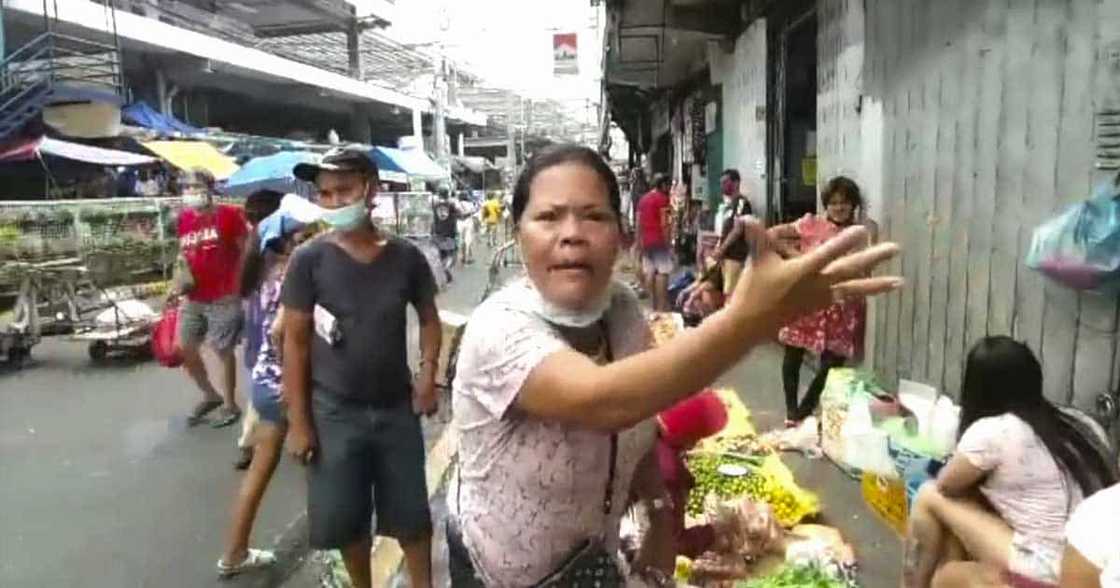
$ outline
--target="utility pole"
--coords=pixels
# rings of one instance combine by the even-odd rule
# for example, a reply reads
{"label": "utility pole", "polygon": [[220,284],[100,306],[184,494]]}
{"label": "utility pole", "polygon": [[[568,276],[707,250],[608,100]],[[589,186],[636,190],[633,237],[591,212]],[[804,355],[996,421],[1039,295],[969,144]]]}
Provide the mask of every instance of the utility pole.
{"label": "utility pole", "polygon": [[444,44],[450,25],[450,21],[446,4],[440,6],[440,35],[437,47],[439,61],[434,82],[434,93],[435,97],[434,112],[434,148],[438,163],[446,169],[450,169],[447,145],[446,117],[445,112],[447,96],[447,63]]}
{"label": "utility pole", "polygon": [[508,164],[511,175],[516,173],[517,164],[516,163],[517,158],[516,153],[515,137],[514,112],[516,95],[511,92],[508,99],[507,116],[507,156]]}
{"label": "utility pole", "polygon": [[439,67],[435,83],[435,92],[434,149],[438,160],[442,166],[447,162],[445,105],[446,91],[445,68],[446,64],[441,47]]}

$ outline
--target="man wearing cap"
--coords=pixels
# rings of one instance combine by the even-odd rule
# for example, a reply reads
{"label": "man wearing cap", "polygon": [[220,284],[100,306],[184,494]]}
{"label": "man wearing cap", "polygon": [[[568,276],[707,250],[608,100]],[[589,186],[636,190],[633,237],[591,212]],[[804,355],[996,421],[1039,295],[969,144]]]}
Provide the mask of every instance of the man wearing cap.
{"label": "man wearing cap", "polygon": [[[321,549],[340,549],[354,586],[370,587],[371,516],[376,512],[377,534],[394,538],[401,544],[412,586],[430,587],[431,524],[424,470],[424,450],[419,417],[436,411],[435,374],[442,333],[435,303],[436,283],[424,255],[408,241],[380,233],[369,217],[379,172],[364,151],[344,149],[326,155],[319,164],[300,164],[293,169],[295,177],[315,183],[324,221],[332,231],[298,249],[293,255],[283,285],[283,390],[288,406],[288,451],[308,467],[308,509],[311,546]],[[419,315],[421,356],[419,374],[414,381],[406,356],[406,308],[411,304]]]}
{"label": "man wearing cap", "polygon": [[[184,173],[181,182],[184,207],[179,216],[177,230],[181,257],[185,264],[181,271],[188,275],[177,281],[177,291],[172,290],[169,303],[181,295],[187,299],[180,306],[178,337],[184,360],[184,368],[203,393],[203,398],[188,416],[188,425],[197,425],[211,412],[220,407],[219,417],[211,423],[215,427],[229,426],[242,415],[236,400],[236,360],[234,348],[240,338],[243,316],[237,285],[249,227],[241,208],[213,203],[214,177],[203,169]],[[204,341],[222,362],[220,395],[211,382],[200,353]]]}
{"label": "man wearing cap", "polygon": [[654,311],[670,311],[668,296],[668,280],[674,265],[669,246],[669,235],[671,208],[669,190],[671,183],[669,177],[664,174],[657,174],[654,179],[653,189],[641,198],[638,204],[638,236],[642,254],[643,275],[652,298]]}

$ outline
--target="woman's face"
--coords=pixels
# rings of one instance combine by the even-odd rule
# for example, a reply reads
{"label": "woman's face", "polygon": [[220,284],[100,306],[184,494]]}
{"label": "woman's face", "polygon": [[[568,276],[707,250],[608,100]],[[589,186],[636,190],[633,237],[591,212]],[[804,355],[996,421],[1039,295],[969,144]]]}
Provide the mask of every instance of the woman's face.
{"label": "woman's face", "polygon": [[826,213],[829,219],[835,223],[840,224],[847,224],[852,222],[854,213],[854,207],[851,202],[845,195],[838,193],[834,193],[827,199]]}
{"label": "woman's face", "polygon": [[538,173],[531,184],[529,200],[518,225],[518,238],[529,277],[543,297],[551,303],[570,310],[583,310],[596,301],[607,289],[620,245],[621,238],[617,215],[610,206],[607,186],[593,169],[578,163],[565,163],[550,167]]}

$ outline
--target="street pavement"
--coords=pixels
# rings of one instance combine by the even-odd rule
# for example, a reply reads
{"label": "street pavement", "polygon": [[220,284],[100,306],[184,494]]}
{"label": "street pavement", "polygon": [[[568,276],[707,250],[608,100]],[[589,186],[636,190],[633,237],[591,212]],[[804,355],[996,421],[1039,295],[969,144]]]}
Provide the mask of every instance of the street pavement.
{"label": "street pavement", "polygon": [[[92,366],[82,344],[55,337],[35,347],[30,365],[19,371],[0,371],[0,586],[167,587],[320,586],[321,564],[302,565],[314,556],[306,549],[305,484],[300,466],[284,458],[266,494],[251,544],[280,551],[281,565],[274,570],[219,582],[214,571],[228,523],[228,511],[242,475],[231,468],[239,426],[216,430],[205,425],[187,429],[184,416],[198,395],[181,371],[162,368],[153,362],[123,360]],[[898,539],[871,515],[859,497],[859,485],[826,461],[788,458],[801,484],[821,494],[827,524],[836,525],[857,548],[865,588],[896,585],[900,549]],[[726,374],[720,384],[735,387],[752,410],[760,432],[782,424],[781,349],[771,345],[758,350]],[[455,280],[439,298],[440,308],[469,315],[487,281],[483,264],[458,269]],[[432,512],[440,519],[446,510],[442,494],[436,494]],[[441,429],[438,420],[425,428],[430,445]],[[437,536],[437,568],[446,561]],[[417,350],[415,329],[409,341],[410,352]]]}

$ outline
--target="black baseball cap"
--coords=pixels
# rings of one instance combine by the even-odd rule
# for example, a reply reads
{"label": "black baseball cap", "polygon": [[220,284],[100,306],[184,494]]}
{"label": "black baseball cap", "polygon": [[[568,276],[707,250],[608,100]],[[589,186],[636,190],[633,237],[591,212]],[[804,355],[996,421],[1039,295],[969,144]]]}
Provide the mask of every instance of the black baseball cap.
{"label": "black baseball cap", "polygon": [[318,163],[300,163],[293,167],[293,175],[297,178],[305,181],[314,183],[318,175],[322,171],[357,172],[375,177],[379,174],[377,167],[365,149],[356,147],[337,148],[324,155]]}

